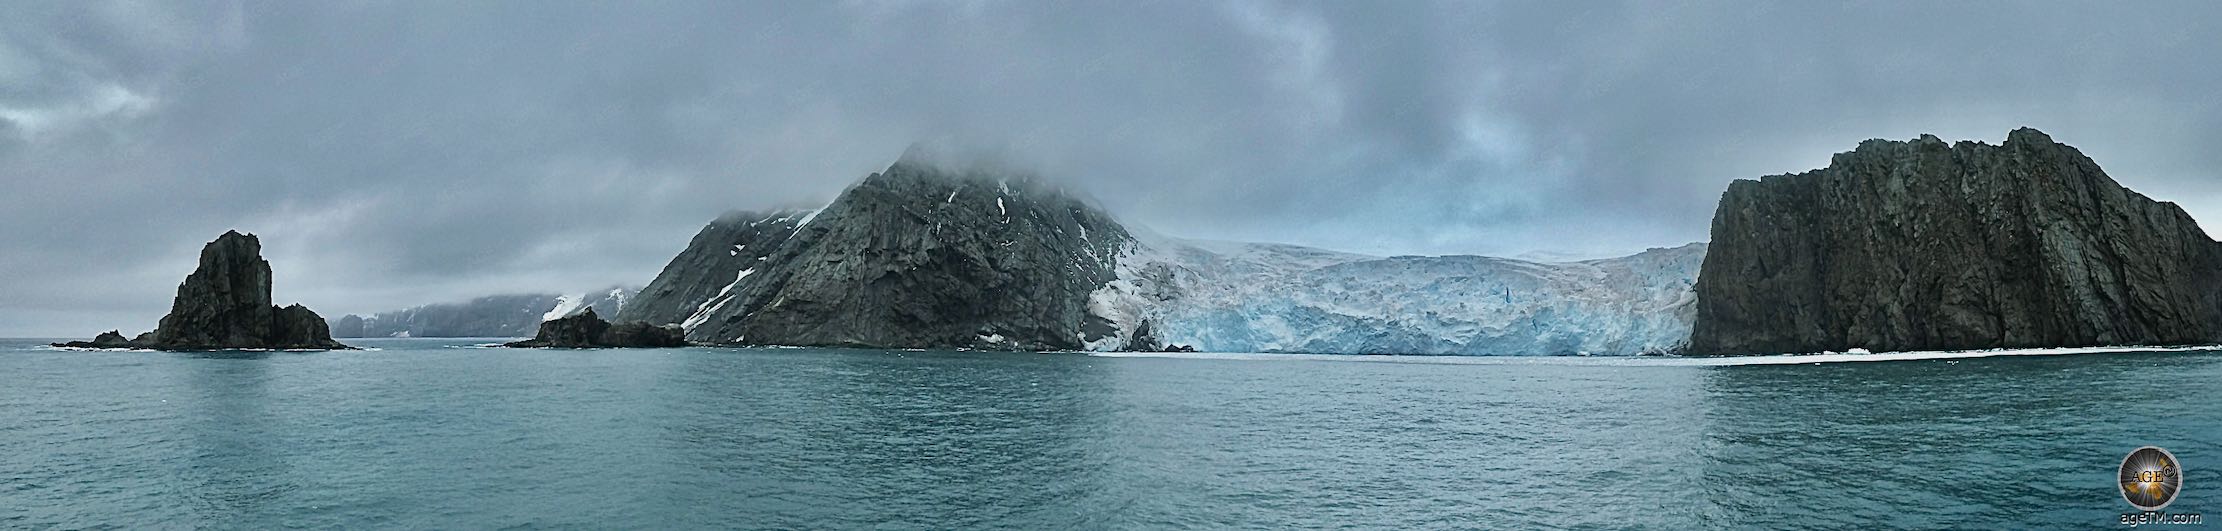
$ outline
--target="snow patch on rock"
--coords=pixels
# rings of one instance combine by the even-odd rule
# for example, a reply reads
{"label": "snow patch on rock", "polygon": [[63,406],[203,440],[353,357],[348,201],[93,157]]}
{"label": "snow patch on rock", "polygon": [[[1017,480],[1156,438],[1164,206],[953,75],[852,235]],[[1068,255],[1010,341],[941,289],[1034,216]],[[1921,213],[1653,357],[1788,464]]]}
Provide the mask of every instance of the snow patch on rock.
{"label": "snow patch on rock", "polygon": [[541,321],[553,320],[567,316],[581,307],[584,295],[563,294],[558,297],[556,305],[541,316]]}

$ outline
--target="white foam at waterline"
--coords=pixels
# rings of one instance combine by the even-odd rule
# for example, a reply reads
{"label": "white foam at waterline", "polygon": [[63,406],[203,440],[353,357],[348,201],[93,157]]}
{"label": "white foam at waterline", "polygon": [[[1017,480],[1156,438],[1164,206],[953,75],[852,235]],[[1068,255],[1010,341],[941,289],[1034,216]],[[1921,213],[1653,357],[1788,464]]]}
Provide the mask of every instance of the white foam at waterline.
{"label": "white foam at waterline", "polygon": [[1983,350],[1979,351],[1929,351],[1852,354],[1836,353],[1713,357],[1665,356],[1482,356],[1220,353],[1100,352],[1085,352],[1088,356],[1105,357],[1202,359],[1253,361],[1315,361],[1460,365],[1557,365],[1580,366],[1714,366],[1783,365],[1862,362],[1940,360],[2012,356],[2050,356],[2054,355],[2222,351],[2222,345],[2180,347],[2103,347]]}

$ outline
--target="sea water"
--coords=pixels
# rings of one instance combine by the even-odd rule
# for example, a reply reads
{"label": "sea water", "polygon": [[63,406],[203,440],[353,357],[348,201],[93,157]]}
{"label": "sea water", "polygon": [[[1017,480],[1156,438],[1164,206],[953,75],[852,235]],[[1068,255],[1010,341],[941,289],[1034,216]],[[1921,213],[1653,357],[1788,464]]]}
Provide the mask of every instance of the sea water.
{"label": "sea water", "polygon": [[2133,448],[2157,444],[2183,461],[2186,487],[2169,512],[2222,511],[2222,353],[2196,351],[1844,361],[1833,358],[1469,358],[1219,355],[1161,357],[800,349],[524,350],[481,347],[490,340],[354,340],[364,351],[182,353],[56,350],[30,340],[0,340],[0,528],[919,528],[1532,528],[1881,527],[2034,528],[2115,526],[2129,508],[2115,487],[2116,466]]}

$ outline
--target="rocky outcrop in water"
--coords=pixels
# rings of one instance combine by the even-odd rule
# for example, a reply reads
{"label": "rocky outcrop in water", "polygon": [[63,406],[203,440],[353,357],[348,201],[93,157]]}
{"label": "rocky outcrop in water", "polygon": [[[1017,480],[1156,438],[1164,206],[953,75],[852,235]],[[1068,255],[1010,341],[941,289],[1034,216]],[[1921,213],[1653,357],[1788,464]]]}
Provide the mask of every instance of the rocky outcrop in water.
{"label": "rocky outcrop in water", "polygon": [[643,322],[627,322],[614,325],[600,318],[592,307],[578,313],[541,323],[534,339],[508,343],[503,346],[521,348],[581,348],[636,347],[659,348],[686,346],[683,329],[675,325],[656,325]]}
{"label": "rocky outcrop in water", "polygon": [[1909,142],[1871,140],[1833,158],[1829,168],[1734,182],[1722,197],[1712,225],[1712,245],[1697,283],[1697,316],[1688,352],[1702,354],[1801,352],[1863,348],[1878,351],[2212,343],[2222,339],[2222,249],[2180,207],[2124,189],[2081,152],[2027,127],[2012,132],[2001,146],[1967,141],[1951,144],[1927,135]]}
{"label": "rocky outcrop in water", "polygon": [[[253,235],[229,231],[203,247],[197,269],[180,284],[171,312],[161,319],[158,329],[126,343],[128,347],[170,350],[265,349],[350,349],[332,339],[324,319],[299,304],[280,308],[271,304],[271,272],[269,264],[260,255],[260,240]],[[122,335],[113,331],[93,341],[91,345],[112,344]]]}
{"label": "rocky outcrop in water", "polygon": [[77,348],[131,348],[131,341],[123,337],[118,329],[97,335],[92,341],[74,341],[63,343],[52,343],[51,346]]}
{"label": "rocky outcrop in water", "polygon": [[1157,337],[1148,318],[1142,320],[1129,337],[1126,344],[1119,350],[1138,352],[1155,352],[1163,350],[1165,346],[1161,339]]}

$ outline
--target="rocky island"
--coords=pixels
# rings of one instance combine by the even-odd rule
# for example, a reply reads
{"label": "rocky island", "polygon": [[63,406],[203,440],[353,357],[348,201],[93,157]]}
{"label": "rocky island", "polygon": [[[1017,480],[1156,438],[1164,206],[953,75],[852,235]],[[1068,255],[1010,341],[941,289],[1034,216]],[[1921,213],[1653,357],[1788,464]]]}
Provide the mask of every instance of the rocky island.
{"label": "rocky island", "polygon": [[2120,186],[2084,154],[2032,128],[2013,130],[2001,146],[1966,141],[1950,144],[1930,135],[1906,142],[1871,140],[1833,158],[1828,168],[1735,182],[1724,193],[1712,223],[1712,242],[1697,283],[1697,314],[1687,352],[1697,354],[1742,354],[1864,349],[1891,351],[2123,345],[2210,344],[2222,339],[2222,249],[2175,203],[2159,202]]}
{"label": "rocky island", "polygon": [[55,346],[86,348],[140,348],[166,350],[278,349],[301,350],[352,349],[333,340],[325,321],[316,313],[298,304],[282,307],[272,305],[270,265],[260,255],[261,248],[258,237],[229,230],[203,247],[197,268],[180,284],[171,312],[161,319],[156,330],[125,341],[117,330],[105,333],[91,341],[59,343]]}
{"label": "rocky island", "polygon": [[675,325],[658,325],[637,321],[612,324],[600,318],[591,306],[578,313],[542,322],[534,339],[507,343],[502,346],[517,348],[663,348],[688,346],[683,329]]}

